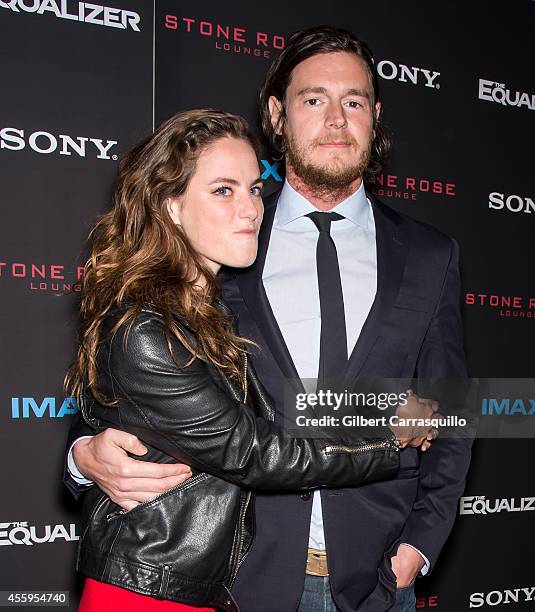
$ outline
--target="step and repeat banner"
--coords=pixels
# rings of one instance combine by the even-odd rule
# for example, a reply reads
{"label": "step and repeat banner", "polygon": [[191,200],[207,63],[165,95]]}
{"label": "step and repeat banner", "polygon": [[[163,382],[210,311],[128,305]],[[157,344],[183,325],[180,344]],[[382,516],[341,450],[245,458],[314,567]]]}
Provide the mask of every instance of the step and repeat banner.
{"label": "step and repeat banner", "polygon": [[2,409],[0,413],[0,590],[70,590],[70,609],[76,610],[79,588],[73,569],[79,530],[78,508],[60,482],[66,435],[76,404],[62,392],[62,378],[73,356],[80,273],[85,259],[87,236],[99,213],[109,207],[118,158],[152,128],[153,92],[153,5],[142,0],[113,1],[106,7],[75,1],[20,0],[0,2],[0,176],[1,194],[0,251],[0,394]]}
{"label": "step and repeat banner", "polygon": [[[533,74],[535,1],[515,0],[507,4],[473,3],[354,3],[332,0],[324,5],[299,1],[263,3],[174,0],[108,0],[105,6],[69,0],[0,0],[0,177],[2,204],[0,231],[0,403],[1,502],[0,507],[0,590],[69,590],[69,609],[75,610],[80,586],[73,569],[79,530],[78,507],[60,485],[65,437],[76,403],[62,393],[62,377],[73,356],[78,285],[86,251],[85,239],[98,214],[108,207],[119,157],[160,122],[181,109],[212,106],[239,113],[257,125],[257,92],[270,62],[279,54],[291,32],[314,25],[327,24],[348,28],[368,42],[374,52],[384,103],[384,118],[394,142],[392,158],[377,186],[377,195],[394,208],[431,224],[456,238],[461,248],[465,334],[470,373],[476,377],[532,377],[534,369],[535,291],[532,274],[534,207],[533,155],[535,95]],[[417,608],[456,612],[473,609],[529,610],[535,605],[535,575],[532,558],[535,481],[531,468],[532,440],[476,440],[472,466],[454,531],[431,577],[417,581]],[[284,181],[283,165],[266,155],[261,162],[269,193]]]}

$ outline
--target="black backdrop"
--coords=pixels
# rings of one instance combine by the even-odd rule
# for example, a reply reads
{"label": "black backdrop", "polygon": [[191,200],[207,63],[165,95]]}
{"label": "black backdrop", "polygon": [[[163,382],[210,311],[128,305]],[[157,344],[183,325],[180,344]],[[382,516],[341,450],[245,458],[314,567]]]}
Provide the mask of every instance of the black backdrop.
{"label": "black backdrop", "polygon": [[[218,106],[256,120],[256,93],[271,59],[277,55],[290,31],[321,23],[345,26],[370,42],[380,72],[385,118],[396,146],[378,190],[384,201],[451,234],[460,242],[464,290],[463,301],[467,353],[472,376],[532,377],[535,304],[532,276],[534,199],[532,171],[533,113],[535,109],[533,55],[534,0],[517,0],[507,3],[394,3],[383,0],[365,4],[333,0],[323,5],[298,1],[261,3],[172,0],[107,0],[105,9],[94,9],[72,0],[4,0],[0,2],[0,179],[2,198],[0,233],[0,373],[1,425],[0,590],[69,590],[74,610],[79,588],[72,568],[79,531],[77,508],[60,486],[64,438],[74,406],[61,391],[62,376],[73,355],[77,270],[84,260],[85,238],[98,213],[108,207],[118,157],[161,121],[182,108]],[[452,536],[433,575],[417,583],[418,609],[436,608],[450,612],[481,608],[527,610],[534,605],[533,515],[527,511],[476,512],[482,501],[508,500],[519,508],[521,499],[535,496],[535,482],[530,467],[531,440],[478,440],[462,507]],[[274,189],[282,177],[273,160],[265,158],[264,167]]]}

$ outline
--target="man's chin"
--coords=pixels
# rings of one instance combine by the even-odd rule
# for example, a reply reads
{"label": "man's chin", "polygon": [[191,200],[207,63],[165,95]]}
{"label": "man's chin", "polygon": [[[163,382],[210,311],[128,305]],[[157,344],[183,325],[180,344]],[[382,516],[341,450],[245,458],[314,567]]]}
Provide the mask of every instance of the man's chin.
{"label": "man's chin", "polygon": [[327,165],[309,165],[307,168],[306,175],[309,179],[313,179],[319,185],[340,185],[340,183],[349,184],[361,176],[359,169],[345,163],[331,163]]}

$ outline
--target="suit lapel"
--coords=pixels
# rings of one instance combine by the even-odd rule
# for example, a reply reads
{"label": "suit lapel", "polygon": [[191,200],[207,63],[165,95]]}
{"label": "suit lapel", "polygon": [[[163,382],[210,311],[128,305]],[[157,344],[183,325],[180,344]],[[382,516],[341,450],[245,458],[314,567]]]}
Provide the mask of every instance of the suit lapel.
{"label": "suit lapel", "polygon": [[265,210],[264,217],[259,235],[258,253],[254,264],[248,268],[237,273],[236,280],[251,317],[254,319],[264,339],[283,374],[286,378],[295,380],[300,379],[280,329],[275,318],[262,281],[262,276],[276,209],[276,205],[281,191],[277,191],[265,199]]}
{"label": "suit lapel", "polygon": [[[409,246],[399,223],[399,216],[373,197],[369,196],[373,209],[376,233],[377,265],[377,289],[376,296],[356,344],[349,359],[344,382],[346,386],[358,376],[372,347],[380,333],[382,323],[385,321],[396,299],[402,280]],[[279,191],[266,198],[264,218],[259,236],[258,254],[255,263],[247,269],[239,271],[236,276],[236,281],[249,311],[284,376],[289,379],[299,380],[298,374],[268,300],[262,280],[263,271],[279,195]]]}
{"label": "suit lapel", "polygon": [[375,198],[369,196],[373,209],[376,232],[377,266],[377,289],[376,296],[364,325],[355,346],[349,359],[344,382],[346,386],[358,376],[372,347],[380,333],[382,323],[386,320],[397,296],[402,281],[408,250],[408,244],[399,225],[399,217],[387,207]]}

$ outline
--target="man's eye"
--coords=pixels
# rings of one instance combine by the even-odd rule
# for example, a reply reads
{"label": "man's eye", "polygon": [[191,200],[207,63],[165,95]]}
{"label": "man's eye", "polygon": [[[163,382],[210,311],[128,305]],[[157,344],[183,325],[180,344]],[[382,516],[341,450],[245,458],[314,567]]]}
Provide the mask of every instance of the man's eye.
{"label": "man's eye", "polygon": [[349,102],[348,100],[348,105],[352,108],[358,108],[363,106],[361,103],[355,100],[350,100]]}
{"label": "man's eye", "polygon": [[306,104],[307,104],[311,106],[315,106],[319,104],[320,100],[315,98],[310,99],[306,100]]}
{"label": "man's eye", "polygon": [[253,195],[261,197],[263,193],[263,187],[261,186],[255,186],[251,188],[251,192]]}
{"label": "man's eye", "polygon": [[230,195],[231,189],[230,187],[226,186],[218,186],[213,192],[214,194],[219,195],[224,195],[222,196]]}

